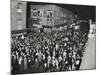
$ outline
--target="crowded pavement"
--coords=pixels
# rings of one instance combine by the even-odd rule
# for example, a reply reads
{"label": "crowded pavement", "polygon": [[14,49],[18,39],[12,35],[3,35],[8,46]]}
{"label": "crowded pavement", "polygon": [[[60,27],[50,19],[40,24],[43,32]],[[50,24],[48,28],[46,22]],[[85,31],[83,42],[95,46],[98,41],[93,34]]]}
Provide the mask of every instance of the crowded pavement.
{"label": "crowded pavement", "polygon": [[48,72],[55,72],[64,71],[79,70],[86,47],[86,44],[88,40],[88,31],[84,29],[85,30],[76,29],[72,26],[70,26],[63,30],[59,30],[50,32],[40,31],[40,29],[39,29],[25,33],[23,33],[23,32],[18,35],[16,34],[12,34],[11,39],[11,60],[12,64],[11,65],[11,69],[13,74],[27,73],[31,73]]}

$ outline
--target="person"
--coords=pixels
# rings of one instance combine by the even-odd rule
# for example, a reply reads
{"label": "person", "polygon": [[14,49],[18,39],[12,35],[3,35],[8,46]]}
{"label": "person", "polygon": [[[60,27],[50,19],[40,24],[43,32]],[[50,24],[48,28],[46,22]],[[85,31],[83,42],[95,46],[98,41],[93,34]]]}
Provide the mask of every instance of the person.
{"label": "person", "polygon": [[79,70],[81,61],[83,60],[81,58],[77,53],[76,58],[76,63],[75,64],[76,70]]}
{"label": "person", "polygon": [[55,67],[56,65],[55,71],[58,71],[59,70],[59,66],[58,65],[59,63],[56,57],[55,60]]}
{"label": "person", "polygon": [[72,70],[72,59],[71,54],[70,52],[67,60],[68,60],[68,70]]}
{"label": "person", "polygon": [[50,63],[51,65],[51,56],[50,55],[47,57],[47,61],[48,71],[50,71],[51,67]]}
{"label": "person", "polygon": [[63,55],[63,59],[65,60],[67,53],[66,55],[66,50],[64,50]]}
{"label": "person", "polygon": [[55,56],[52,56],[52,70],[53,72],[56,71],[56,60]]}
{"label": "person", "polygon": [[62,70],[62,62],[63,60],[61,55],[59,55],[58,60],[59,62],[58,66],[59,64],[59,69]]}
{"label": "person", "polygon": [[34,64],[32,70],[32,72],[38,72],[39,66],[39,60],[37,55],[34,60]]}
{"label": "person", "polygon": [[19,71],[22,72],[23,70],[23,58],[24,57],[20,56],[18,61],[19,63]]}
{"label": "person", "polygon": [[24,59],[24,71],[28,70],[27,69],[27,59],[25,54]]}

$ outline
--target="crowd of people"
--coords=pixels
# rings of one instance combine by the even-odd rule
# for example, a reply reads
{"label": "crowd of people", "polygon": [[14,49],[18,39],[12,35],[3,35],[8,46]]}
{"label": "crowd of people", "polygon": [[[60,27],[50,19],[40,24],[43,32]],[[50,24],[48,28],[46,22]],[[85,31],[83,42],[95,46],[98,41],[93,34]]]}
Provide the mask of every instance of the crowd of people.
{"label": "crowd of people", "polygon": [[72,29],[74,28],[66,28],[68,29],[54,31],[50,32],[46,32],[44,31],[42,32],[38,30],[33,30],[35,31],[28,32],[25,34],[21,33],[20,35],[14,34],[11,35],[11,69],[12,73],[29,73],[46,72],[53,72],[64,71],[79,70],[84,52],[86,48],[86,44],[88,40],[88,33],[83,31],[77,30]]}

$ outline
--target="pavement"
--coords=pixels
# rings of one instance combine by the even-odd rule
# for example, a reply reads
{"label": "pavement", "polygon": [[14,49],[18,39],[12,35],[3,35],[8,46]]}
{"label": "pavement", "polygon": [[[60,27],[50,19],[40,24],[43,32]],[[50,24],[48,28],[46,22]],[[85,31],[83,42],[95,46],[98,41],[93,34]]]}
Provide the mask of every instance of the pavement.
{"label": "pavement", "polygon": [[80,68],[80,70],[85,70],[96,69],[96,43],[95,36],[89,35],[89,38],[86,46],[86,50],[84,54]]}

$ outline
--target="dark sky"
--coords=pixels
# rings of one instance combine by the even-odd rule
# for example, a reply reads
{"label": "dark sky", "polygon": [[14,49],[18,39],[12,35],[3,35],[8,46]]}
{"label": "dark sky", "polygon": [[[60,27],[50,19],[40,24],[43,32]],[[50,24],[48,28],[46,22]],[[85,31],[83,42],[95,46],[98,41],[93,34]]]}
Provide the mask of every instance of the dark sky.
{"label": "dark sky", "polygon": [[80,18],[81,20],[81,18],[84,19],[90,19],[90,18],[94,20],[95,22],[96,12],[96,6],[88,5],[83,5],[69,4],[64,4],[60,3],[62,4],[50,3],[36,2],[28,2],[28,6],[32,4],[37,5],[43,5],[41,4],[45,5],[49,4],[48,5],[50,4],[51,5],[56,5],[71,11],[75,14],[78,14]]}
{"label": "dark sky", "polygon": [[57,6],[59,6],[62,7],[71,11],[75,14],[78,14],[80,18],[85,19],[89,19],[90,18],[94,20],[95,20],[96,14],[96,6],[82,5],[68,5],[70,4],[64,5],[66,4],[62,5],[61,4]]}

